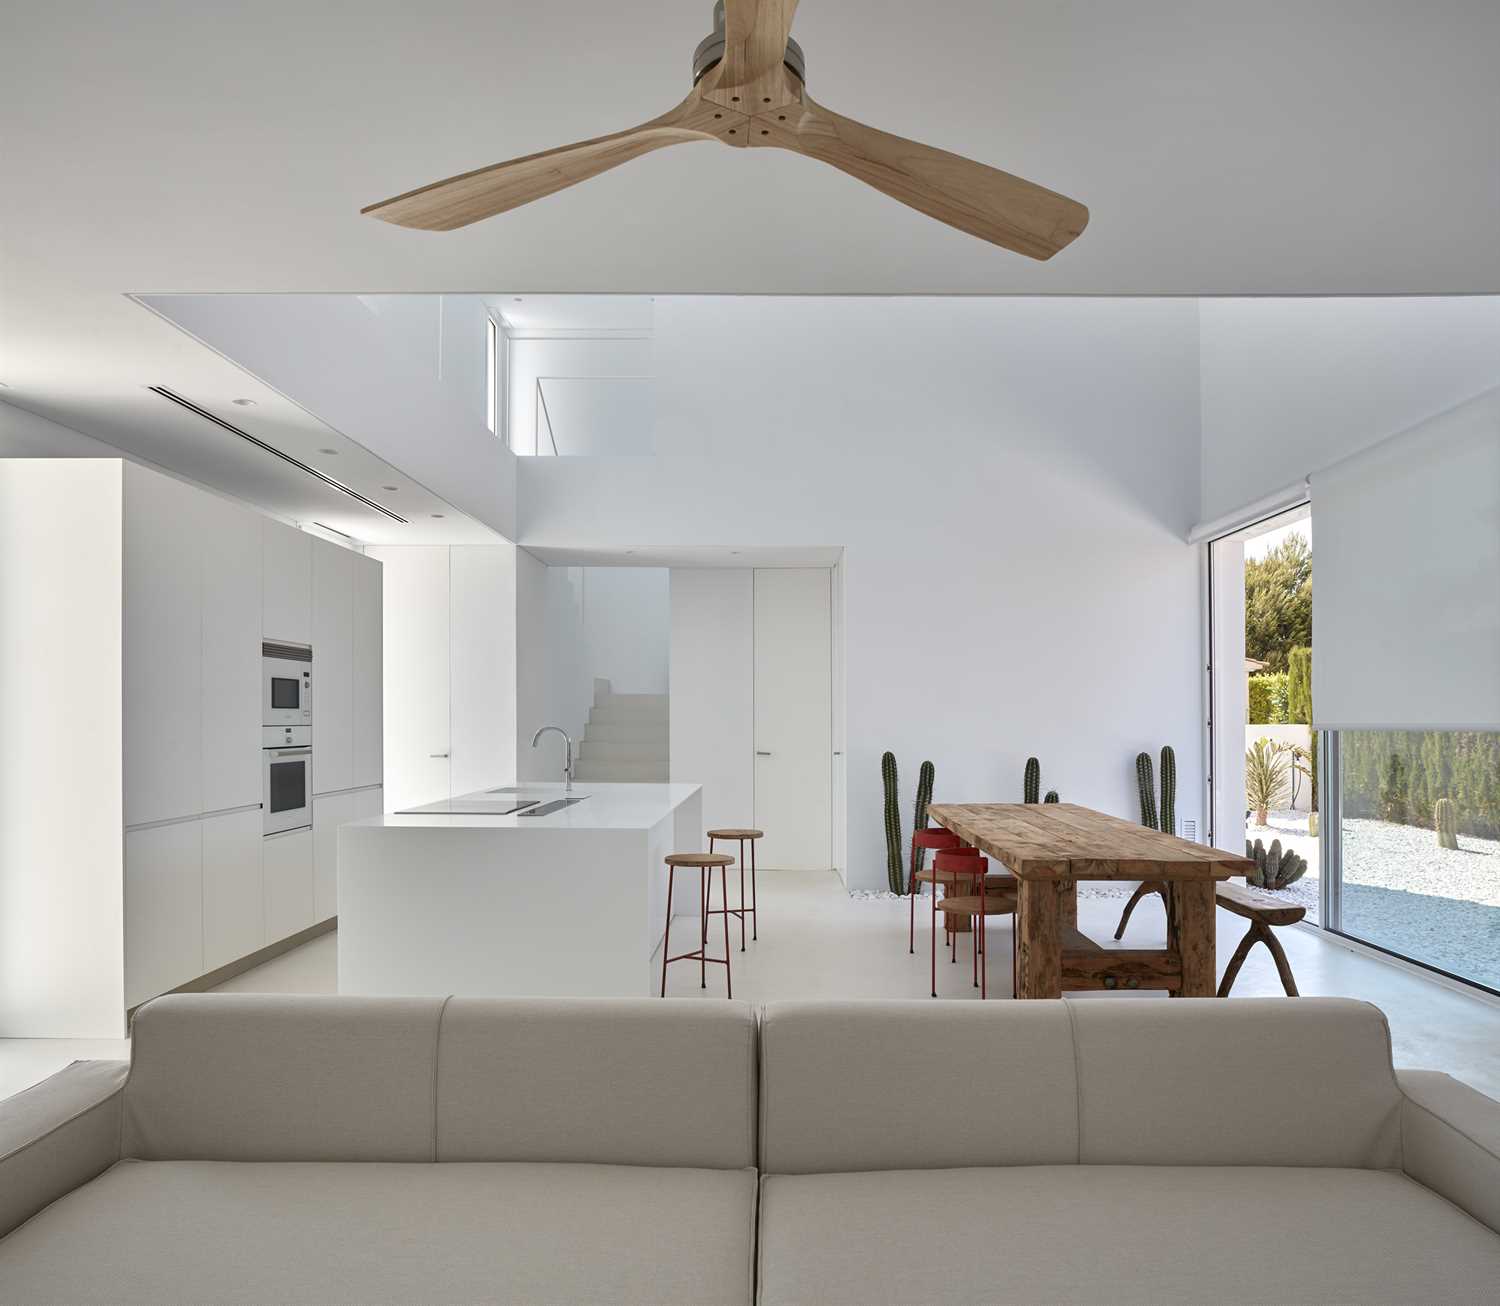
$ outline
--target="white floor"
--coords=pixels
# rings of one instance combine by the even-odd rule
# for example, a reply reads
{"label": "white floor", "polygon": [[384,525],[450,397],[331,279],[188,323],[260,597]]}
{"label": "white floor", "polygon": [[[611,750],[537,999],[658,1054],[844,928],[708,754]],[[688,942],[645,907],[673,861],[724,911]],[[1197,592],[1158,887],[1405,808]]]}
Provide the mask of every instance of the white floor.
{"label": "white floor", "polygon": [[[739,952],[739,923],[730,919],[733,996],[755,1002],[815,998],[927,998],[930,972],[925,898],[917,907],[917,954],[907,952],[907,903],[903,900],[850,898],[832,873],[760,872],[761,936]],[[1360,996],[1383,1008],[1391,1024],[1396,1065],[1445,1070],[1500,1099],[1500,1004],[1458,991],[1384,961],[1349,950],[1312,931],[1293,928],[1279,932],[1303,995]],[[337,935],[330,933],[221,986],[221,992],[335,993],[336,989]],[[9,1096],[79,1058],[128,1057],[127,1040],[9,1040],[0,1040],[0,1097]],[[709,966],[706,989],[700,988],[698,965],[682,961],[669,968],[669,996],[719,998],[724,994],[724,967]],[[1275,969],[1264,949],[1256,947],[1240,974],[1233,997],[1281,995]],[[1102,941],[1112,935],[1124,900],[1120,898],[1085,898],[1080,901],[1080,928]],[[1009,995],[1010,922],[998,918],[991,924],[991,998]],[[939,949],[939,997],[976,1000],[969,955],[964,951],[955,965]],[[1135,912],[1126,940],[1140,947],[1161,946],[1165,937],[1160,899],[1147,898]],[[1220,970],[1243,932],[1242,920],[1219,913]],[[698,921],[681,918],[674,926],[673,952],[690,949]],[[722,940],[721,918],[714,918],[714,939]],[[1102,993],[1075,1000],[1115,1000]],[[660,984],[659,955],[652,979]]]}

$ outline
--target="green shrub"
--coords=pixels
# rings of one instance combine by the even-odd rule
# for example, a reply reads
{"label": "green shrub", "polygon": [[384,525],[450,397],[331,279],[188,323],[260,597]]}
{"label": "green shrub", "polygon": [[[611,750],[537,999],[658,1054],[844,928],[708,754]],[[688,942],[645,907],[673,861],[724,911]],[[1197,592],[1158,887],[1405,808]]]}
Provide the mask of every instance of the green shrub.
{"label": "green shrub", "polygon": [[1248,676],[1248,722],[1252,724],[1282,724],[1288,722],[1288,674],[1284,672],[1265,672]]}
{"label": "green shrub", "polygon": [[1293,723],[1308,724],[1312,722],[1311,667],[1312,650],[1304,645],[1291,649],[1288,658],[1287,703],[1287,720]]}
{"label": "green shrub", "polygon": [[1401,732],[1397,731],[1345,731],[1340,735],[1341,807],[1345,816],[1393,819],[1398,814],[1409,823],[1428,826],[1437,799],[1452,798],[1458,807],[1458,833],[1483,838],[1500,838],[1500,733],[1468,731]]}

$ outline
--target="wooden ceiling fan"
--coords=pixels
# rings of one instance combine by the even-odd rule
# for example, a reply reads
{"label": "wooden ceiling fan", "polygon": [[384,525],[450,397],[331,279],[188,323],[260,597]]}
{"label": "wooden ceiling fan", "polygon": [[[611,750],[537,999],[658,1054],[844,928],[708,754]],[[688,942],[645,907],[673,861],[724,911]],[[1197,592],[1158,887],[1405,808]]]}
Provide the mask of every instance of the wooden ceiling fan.
{"label": "wooden ceiling fan", "polygon": [[627,130],[492,165],[436,182],[366,207],[361,212],[402,227],[449,231],[517,207],[577,183],[658,148],[682,142],[716,140],[733,147],[779,147],[827,163],[935,219],[1012,251],[1045,261],[1076,238],[1088,223],[1088,208],[1074,200],[998,169],[858,123],[819,105],[805,92],[805,56],[789,34],[798,0],[719,0],[714,9],[715,30],[694,52],[694,87],[682,102],[662,116]]}

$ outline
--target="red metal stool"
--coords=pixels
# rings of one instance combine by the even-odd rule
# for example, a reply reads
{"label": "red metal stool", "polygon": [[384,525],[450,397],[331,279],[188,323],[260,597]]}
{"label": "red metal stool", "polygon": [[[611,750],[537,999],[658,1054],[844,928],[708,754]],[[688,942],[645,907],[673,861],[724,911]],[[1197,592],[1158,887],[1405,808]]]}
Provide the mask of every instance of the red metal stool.
{"label": "red metal stool", "polygon": [[[738,916],[741,924],[741,950],[745,952],[745,916],[748,912],[752,919],[752,940],[758,939],[758,896],[756,886],[755,842],[764,836],[762,830],[750,828],[723,828],[708,830],[709,851],[713,853],[716,840],[737,841],[739,846],[740,888],[739,909],[724,908],[728,913]],[[749,866],[751,875],[750,890],[750,906],[746,907],[744,872],[745,868],[745,845],[748,841],[750,848]]]}
{"label": "red metal stool", "polygon": [[[1007,874],[980,874],[973,876],[977,890],[971,889],[965,893],[951,892],[937,904],[950,922],[961,915],[972,919],[973,928],[974,985],[980,989],[982,998],[987,998],[987,916],[992,915],[1013,915],[1016,909],[1017,887],[1014,877]],[[934,984],[935,980],[935,950],[934,946]]]}
{"label": "red metal stool", "polygon": [[[938,851],[959,850],[960,841],[957,835],[941,827],[932,827],[913,832],[912,840],[912,863],[916,866],[918,849],[930,849]],[[926,874],[926,870],[923,866],[915,872],[910,890],[909,953],[914,954],[915,901],[920,892],[920,884],[932,882]],[[934,882],[934,896],[937,887]]]}
{"label": "red metal stool", "polygon": [[[726,965],[726,997],[733,997],[730,971],[726,875],[725,867],[734,864],[734,858],[726,854],[711,852],[669,854],[664,860],[670,871],[666,905],[666,920],[664,933],[661,996],[665,998],[667,967],[670,962],[687,959],[700,961],[700,986],[706,988],[706,967],[709,963]],[[678,866],[698,868],[700,875],[699,897],[700,911],[700,946],[697,951],[671,956],[669,947],[675,873]],[[707,937],[712,871],[716,867],[720,869],[721,899],[725,905],[723,935],[725,955],[722,959],[707,956]]]}
{"label": "red metal stool", "polygon": [[[917,878],[933,882],[932,931],[932,996],[936,998],[936,944],[937,916],[940,909],[937,889],[940,884],[951,893],[958,893],[961,889],[971,893],[999,892],[1012,877],[988,874],[988,861],[970,846],[957,849],[937,851],[931,872],[922,872]],[[948,928],[952,959],[956,964],[956,935]],[[976,934],[976,973],[979,942]]]}

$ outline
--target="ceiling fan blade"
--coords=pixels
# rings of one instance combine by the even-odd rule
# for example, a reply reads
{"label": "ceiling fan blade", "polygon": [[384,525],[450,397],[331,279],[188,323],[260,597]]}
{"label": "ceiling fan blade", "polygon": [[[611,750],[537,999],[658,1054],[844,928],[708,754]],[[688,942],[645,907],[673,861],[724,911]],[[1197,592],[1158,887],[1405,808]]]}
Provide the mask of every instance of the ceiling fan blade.
{"label": "ceiling fan blade", "polygon": [[929,216],[992,243],[1039,260],[1047,260],[1081,234],[1089,219],[1088,209],[1079,202],[998,169],[858,123],[818,105],[803,92],[800,103],[756,115],[751,126],[750,145],[785,148],[827,163]]}
{"label": "ceiling fan blade", "polygon": [[664,146],[688,141],[722,139],[733,145],[745,141],[744,117],[701,99],[696,91],[667,114],[627,130],[491,165],[439,181],[363,208],[361,213],[404,227],[437,231],[453,230],[506,211],[568,187]]}
{"label": "ceiling fan blade", "polygon": [[798,0],[725,0],[725,47],[717,84],[723,89],[747,87],[778,71],[782,65]]}

